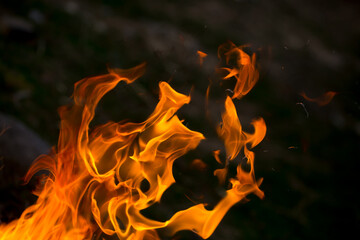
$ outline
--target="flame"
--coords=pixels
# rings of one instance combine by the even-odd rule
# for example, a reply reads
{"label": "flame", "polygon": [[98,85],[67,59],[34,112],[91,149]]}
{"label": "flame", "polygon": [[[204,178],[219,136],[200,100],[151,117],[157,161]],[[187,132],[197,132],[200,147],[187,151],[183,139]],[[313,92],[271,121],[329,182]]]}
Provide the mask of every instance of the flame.
{"label": "flame", "polygon": [[[227,158],[225,164],[224,168],[218,169],[217,168],[214,172],[214,177],[215,175],[218,179],[220,184],[223,185],[225,182],[227,176],[228,170],[227,166],[228,164],[228,160]],[[217,151],[213,151],[213,155],[215,159],[218,163],[223,164],[220,159],[219,153],[220,155],[220,150],[215,150]]]}
{"label": "flame", "polygon": [[[95,109],[101,98],[121,81],[130,84],[144,73],[145,63],[128,70],[110,69],[108,74],[84,79],[74,85],[73,104],[59,108],[61,122],[59,139],[57,147],[52,154],[39,157],[32,165],[24,179],[27,183],[39,170],[48,170],[49,175],[43,175],[41,183],[35,193],[38,197],[36,203],[25,210],[19,219],[7,224],[0,225],[0,239],[22,239],[26,240],[39,239],[102,239],[106,235],[115,235],[120,239],[159,239],[156,229],[163,229],[164,234],[171,236],[182,230],[192,230],[204,239],[211,235],[228,210],[251,192],[262,198],[264,194],[259,188],[262,180],[255,181],[254,164],[254,153],[249,150],[261,142],[265,135],[266,127],[263,118],[252,121],[255,131],[251,134],[243,132],[232,100],[229,96],[225,102],[225,111],[222,116],[222,123],[218,128],[218,135],[223,139],[228,157],[225,165],[236,158],[242,149],[250,167],[250,171],[245,171],[238,164],[236,177],[230,179],[231,188],[227,190],[224,198],[211,210],[205,209],[205,203],[201,203],[176,213],[168,220],[164,222],[153,220],[142,215],[141,211],[160,201],[163,194],[175,181],[171,171],[174,161],[196,147],[204,137],[201,133],[188,129],[179,119],[176,113],[182,106],[190,102],[191,97],[177,92],[166,82],[159,82],[159,102],[151,115],[143,123],[120,122],[110,122],[90,129],[89,125],[94,117]],[[244,60],[240,60],[242,67],[237,70],[248,73],[253,64],[249,62],[244,66]],[[192,166],[204,169],[207,165],[201,159],[195,159]],[[143,190],[141,184],[148,182],[148,189]],[[219,151],[213,153],[220,164]],[[222,178],[224,182],[228,171],[223,170]],[[235,92],[233,98],[243,94]],[[241,50],[230,50],[241,54]],[[249,91],[248,84],[242,84]],[[238,76],[245,75],[239,71]]]}
{"label": "flame", "polygon": [[333,98],[333,97],[338,93],[333,91],[329,91],[316,98],[311,98],[307,96],[304,92],[300,93],[301,96],[308,101],[317,103],[320,106],[324,106],[330,103]]}
{"label": "flame", "polygon": [[205,57],[207,56],[207,54],[199,50],[197,52],[199,60],[199,64],[202,65]]}
{"label": "flame", "polygon": [[[227,160],[231,161],[235,159],[243,148],[244,150],[244,154],[247,160],[247,164],[249,164],[251,168],[249,174],[241,171],[240,164],[238,170],[238,179],[248,179],[245,181],[250,182],[255,180],[254,169],[253,167],[254,163],[254,153],[248,149],[247,145],[249,144],[251,149],[257,145],[262,141],[265,136],[266,130],[266,126],[264,120],[261,118],[252,121],[252,124],[255,130],[253,134],[243,132],[234,104],[230,97],[227,97],[225,104],[225,111],[222,116],[222,124],[218,126],[218,135],[224,140],[227,156],[225,168],[215,170],[214,174],[219,178],[220,183],[224,183],[227,172]],[[262,192],[257,188],[257,194],[262,197]],[[215,153],[216,158],[218,158]]]}
{"label": "flame", "polygon": [[220,156],[220,150],[215,150],[214,152],[213,150],[213,155],[215,159],[219,164],[223,164],[220,159],[219,154]]}
{"label": "flame", "polygon": [[257,82],[259,77],[259,73],[255,67],[256,57],[253,53],[251,57],[242,50],[242,48],[247,46],[238,47],[230,41],[220,46],[218,50],[218,57],[221,58],[224,54],[225,58],[226,64],[231,64],[229,63],[234,62],[234,66],[229,68],[225,67],[221,69],[229,73],[222,79],[226,80],[234,77],[236,80],[236,84],[234,89],[232,99],[237,98],[239,99],[248,93],[254,86]]}

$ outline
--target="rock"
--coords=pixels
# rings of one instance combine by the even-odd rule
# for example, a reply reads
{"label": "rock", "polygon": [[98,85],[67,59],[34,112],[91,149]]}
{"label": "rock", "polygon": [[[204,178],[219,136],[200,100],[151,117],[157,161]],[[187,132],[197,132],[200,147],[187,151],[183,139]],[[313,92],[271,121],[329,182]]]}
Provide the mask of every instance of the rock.
{"label": "rock", "polygon": [[0,158],[2,158],[2,162],[5,163],[9,161],[15,162],[21,166],[28,167],[39,155],[48,153],[50,149],[50,145],[45,141],[37,134],[20,121],[13,117],[0,112]]}

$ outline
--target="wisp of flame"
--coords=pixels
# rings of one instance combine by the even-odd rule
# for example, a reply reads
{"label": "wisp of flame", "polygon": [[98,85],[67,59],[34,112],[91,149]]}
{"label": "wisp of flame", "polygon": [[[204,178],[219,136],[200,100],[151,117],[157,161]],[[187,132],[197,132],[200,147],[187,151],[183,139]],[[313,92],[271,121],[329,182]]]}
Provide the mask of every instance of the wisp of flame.
{"label": "wisp of flame", "polygon": [[[50,173],[43,176],[39,186],[34,193],[38,196],[36,203],[27,208],[17,220],[0,226],[0,239],[45,240],[69,239],[73,240],[92,239],[99,239],[106,235],[117,235],[118,239],[159,239],[157,229],[162,229],[165,234],[171,236],[182,230],[191,230],[206,240],[211,235],[228,210],[250,193],[254,193],[261,198],[265,195],[259,188],[262,180],[256,181],[254,170],[254,153],[250,150],[262,141],[266,132],[265,122],[262,118],[252,121],[255,130],[253,134],[243,132],[233,101],[229,96],[225,101],[225,110],[222,116],[222,122],[217,129],[219,137],[224,141],[228,161],[233,161],[242,150],[250,167],[250,171],[246,171],[238,164],[237,175],[229,180],[231,187],[221,201],[211,210],[206,209],[204,203],[196,205],[176,213],[168,220],[164,222],[154,220],[144,216],[141,211],[160,201],[163,194],[175,181],[172,172],[174,161],[196,147],[204,137],[201,133],[188,129],[179,119],[176,113],[183,105],[190,102],[191,97],[177,92],[166,82],[159,82],[160,95],[158,103],[152,114],[142,123],[122,123],[110,122],[97,127],[90,131],[89,125],[94,117],[96,107],[101,98],[121,81],[130,84],[144,73],[145,63],[128,70],[112,69],[105,75],[83,79],[75,84],[72,104],[59,109],[61,121],[58,144],[50,155],[40,156],[32,165],[25,177],[27,183],[34,174],[45,169]],[[257,72],[254,67],[255,60],[233,44],[225,52],[225,57],[236,54],[238,65],[233,68],[225,68],[230,73],[225,78],[235,77],[237,82],[232,98],[237,98],[248,93],[257,80]],[[219,169],[214,172],[221,182],[225,181],[227,170],[227,164],[223,169]],[[140,187],[145,180],[149,186],[146,191]]]}

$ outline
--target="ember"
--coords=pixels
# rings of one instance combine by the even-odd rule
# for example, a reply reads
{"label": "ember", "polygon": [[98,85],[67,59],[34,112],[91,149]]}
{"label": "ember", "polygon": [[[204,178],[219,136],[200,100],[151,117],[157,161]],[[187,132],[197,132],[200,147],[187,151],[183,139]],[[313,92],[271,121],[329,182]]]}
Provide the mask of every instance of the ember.
{"label": "ember", "polygon": [[[210,237],[228,210],[252,192],[261,198],[265,195],[259,188],[262,180],[256,180],[254,170],[254,153],[250,150],[261,142],[266,132],[265,121],[261,118],[253,121],[254,133],[250,134],[243,131],[232,99],[241,97],[247,94],[258,80],[258,73],[255,67],[255,54],[250,58],[244,51],[232,44],[219,47],[219,54],[225,56],[229,65],[231,59],[236,59],[235,67],[221,68],[229,73],[223,79],[236,78],[236,84],[232,98],[228,96],[225,101],[225,110],[222,116],[222,123],[218,126],[217,131],[225,146],[227,158],[223,168],[214,172],[221,183],[226,181],[228,162],[233,160],[243,151],[251,171],[246,171],[238,164],[236,176],[230,178],[231,187],[221,201],[211,210],[205,209],[205,203],[198,204],[174,214],[169,220],[162,222],[145,217],[141,211],[160,201],[163,194],[175,181],[172,172],[174,161],[196,147],[204,137],[201,133],[188,129],[175,113],[184,105],[190,103],[190,96],[178,93],[166,82],[159,82],[160,95],[158,104],[152,114],[142,123],[121,123],[109,122],[90,131],[89,125],[94,117],[96,107],[101,98],[121,81],[130,84],[145,72],[145,63],[128,70],[112,69],[106,75],[83,79],[75,84],[72,104],[59,109],[61,124],[58,145],[51,155],[39,157],[32,165],[25,177],[27,183],[39,170],[47,170],[50,175],[44,176],[35,193],[38,197],[37,202],[26,209],[18,220],[0,226],[0,239],[99,239],[106,235],[116,235],[120,239],[159,239],[156,229],[162,229],[165,234],[171,236],[182,230],[192,230],[204,239]],[[192,163],[194,168],[205,169],[207,164],[198,159]],[[220,159],[219,151],[215,151],[214,156],[219,163],[224,162]],[[140,186],[144,181],[149,183],[149,187],[145,190]]]}

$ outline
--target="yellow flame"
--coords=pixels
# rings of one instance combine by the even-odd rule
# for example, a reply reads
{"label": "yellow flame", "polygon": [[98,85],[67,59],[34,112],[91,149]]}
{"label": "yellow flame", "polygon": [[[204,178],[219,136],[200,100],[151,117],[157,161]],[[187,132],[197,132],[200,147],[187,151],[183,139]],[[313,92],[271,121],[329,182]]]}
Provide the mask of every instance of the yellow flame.
{"label": "yellow flame", "polygon": [[[262,181],[255,181],[254,166],[254,153],[247,146],[254,147],[265,137],[266,127],[262,118],[252,122],[256,132],[252,134],[243,132],[232,100],[228,97],[225,102],[225,111],[222,116],[222,125],[218,127],[218,134],[223,139],[229,160],[233,160],[243,148],[251,171],[245,171],[238,165],[236,177],[230,179],[231,187],[224,198],[211,210],[206,210],[204,202],[176,213],[168,220],[164,222],[158,221],[145,217],[141,212],[160,200],[164,192],[175,182],[172,171],[174,161],[192,149],[196,148],[204,137],[201,133],[188,129],[177,116],[176,112],[185,104],[190,103],[190,97],[177,92],[166,82],[159,82],[160,95],[158,103],[152,114],[142,123],[123,123],[109,122],[90,130],[89,125],[94,116],[96,107],[101,98],[121,81],[131,84],[144,73],[145,63],[134,68],[126,70],[110,69],[109,74],[83,79],[74,85],[73,104],[59,108],[61,121],[58,145],[51,155],[39,157],[32,165],[25,177],[27,182],[37,171],[45,169],[51,173],[47,176],[43,176],[42,183],[34,193],[38,196],[36,203],[25,210],[20,218],[10,223],[0,225],[0,239],[21,239],[25,240],[42,239],[56,240],[61,239],[100,239],[102,234],[115,235],[120,239],[159,239],[156,229],[162,229],[165,234],[172,235],[181,230],[190,230],[205,238],[209,237],[230,208],[251,192],[263,198],[263,193],[258,187]],[[205,169],[206,164],[198,159],[192,164]],[[224,170],[218,174],[225,181],[227,173],[226,164]],[[141,185],[145,181],[149,186],[147,190],[142,190]],[[216,159],[220,163],[219,152],[215,152]],[[248,68],[242,67],[239,71],[249,72]],[[246,64],[242,58],[241,65]],[[239,95],[234,93],[233,98]]]}

